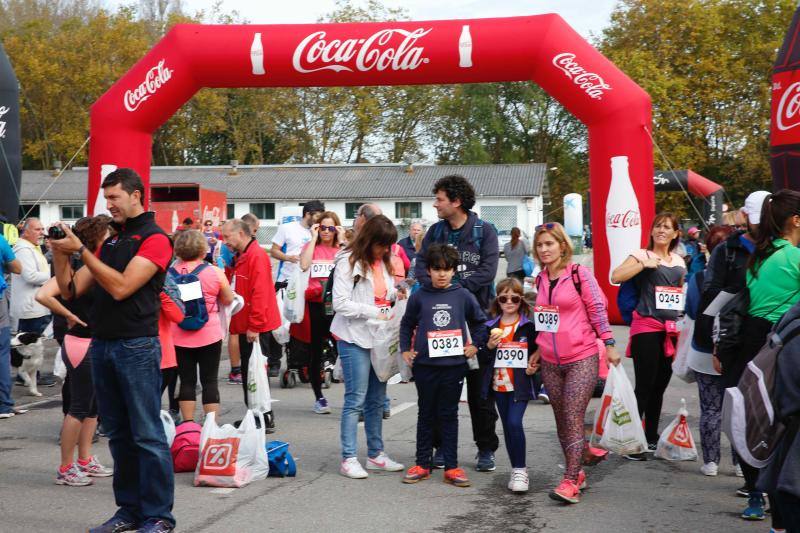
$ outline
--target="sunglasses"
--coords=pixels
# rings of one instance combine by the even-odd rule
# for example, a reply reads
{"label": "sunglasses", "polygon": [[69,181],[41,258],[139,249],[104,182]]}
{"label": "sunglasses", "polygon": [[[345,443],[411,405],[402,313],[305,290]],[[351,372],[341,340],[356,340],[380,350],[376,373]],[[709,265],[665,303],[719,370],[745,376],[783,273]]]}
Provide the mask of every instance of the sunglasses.
{"label": "sunglasses", "polygon": [[521,297],[516,295],[512,296],[508,296],[502,295],[503,296],[498,296],[497,299],[499,303],[504,304],[510,302],[514,304],[519,304],[521,301]]}
{"label": "sunglasses", "polygon": [[542,229],[550,230],[554,229],[555,225],[555,223],[550,222],[552,223],[547,223],[536,226],[535,230],[538,231]]}
{"label": "sunglasses", "polygon": [[336,227],[334,226],[330,226],[320,225],[319,227],[319,231],[325,231],[332,232],[336,232]]}
{"label": "sunglasses", "polygon": [[207,223],[203,225],[206,227],[212,227],[213,224],[211,223]]}

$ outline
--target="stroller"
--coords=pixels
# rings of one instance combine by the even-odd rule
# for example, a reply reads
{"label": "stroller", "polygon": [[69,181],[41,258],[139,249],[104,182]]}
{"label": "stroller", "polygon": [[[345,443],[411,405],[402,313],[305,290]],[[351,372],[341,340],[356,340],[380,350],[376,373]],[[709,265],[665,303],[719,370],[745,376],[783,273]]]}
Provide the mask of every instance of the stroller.
{"label": "stroller", "polygon": [[[294,388],[298,382],[309,383],[310,344],[293,336],[285,347],[287,365],[280,377],[280,388]],[[323,389],[329,389],[333,380],[333,371],[338,355],[334,339],[329,335],[323,340],[323,353],[321,367],[321,385]]]}

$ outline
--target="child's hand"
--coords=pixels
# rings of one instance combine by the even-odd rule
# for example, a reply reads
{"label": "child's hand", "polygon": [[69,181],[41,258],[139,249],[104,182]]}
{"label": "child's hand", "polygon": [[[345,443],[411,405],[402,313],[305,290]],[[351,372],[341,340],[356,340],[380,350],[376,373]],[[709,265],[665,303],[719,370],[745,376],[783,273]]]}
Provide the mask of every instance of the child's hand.
{"label": "child's hand", "polygon": [[465,347],[464,352],[465,357],[468,358],[472,358],[476,355],[478,350],[476,349],[478,348],[473,345],[468,345],[470,346]]}
{"label": "child's hand", "polygon": [[532,375],[536,373],[539,369],[539,359],[540,355],[538,349],[529,357],[528,366],[526,369],[526,375]]}
{"label": "child's hand", "polygon": [[492,350],[496,348],[502,340],[503,336],[503,330],[499,329],[500,328],[495,328],[491,333],[488,341],[487,342],[487,347]]}
{"label": "child's hand", "polygon": [[409,351],[403,352],[402,356],[407,365],[412,366],[413,364],[414,359],[416,358],[417,352],[412,350],[413,351]]}

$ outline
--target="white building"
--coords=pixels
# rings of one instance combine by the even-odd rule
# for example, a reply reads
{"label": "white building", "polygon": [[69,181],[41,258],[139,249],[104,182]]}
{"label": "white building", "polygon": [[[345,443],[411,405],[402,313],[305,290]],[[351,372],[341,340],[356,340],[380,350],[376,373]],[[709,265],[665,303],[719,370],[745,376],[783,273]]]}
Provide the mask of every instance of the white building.
{"label": "white building", "polygon": [[[228,194],[227,218],[239,217],[249,212],[256,214],[263,222],[258,239],[263,243],[270,239],[286,207],[297,207],[307,200],[316,199],[324,201],[327,209],[337,212],[345,226],[351,226],[358,206],[366,202],[378,203],[384,214],[401,227],[414,219],[422,219],[428,225],[438,220],[433,205],[432,186],[440,177],[457,173],[467,178],[475,188],[477,199],[474,209],[480,217],[492,223],[501,231],[518,226],[531,236],[535,227],[543,222],[544,202],[549,202],[546,181],[546,164],[492,165],[461,165],[457,166],[388,164],[342,164],[337,165],[291,165],[151,167],[151,184],[192,183]],[[79,167],[64,172],[57,180],[51,171],[22,171],[21,211],[40,217],[45,226],[57,220],[74,221],[86,214],[87,168]]]}

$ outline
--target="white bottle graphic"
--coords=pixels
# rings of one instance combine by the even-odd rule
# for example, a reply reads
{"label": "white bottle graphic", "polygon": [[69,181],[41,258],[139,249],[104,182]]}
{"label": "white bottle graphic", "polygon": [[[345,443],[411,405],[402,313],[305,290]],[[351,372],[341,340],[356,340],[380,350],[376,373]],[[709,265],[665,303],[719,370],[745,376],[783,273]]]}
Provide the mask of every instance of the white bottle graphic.
{"label": "white bottle graphic", "polygon": [[609,273],[609,281],[611,284],[611,271],[620,265],[632,251],[640,247],[642,230],[638,200],[629,175],[628,156],[617,156],[611,158],[611,166],[612,176],[607,200],[605,217],[606,223],[606,233],[609,249],[610,266]]}
{"label": "white bottle graphic", "polygon": [[172,231],[173,235],[175,233],[177,229],[179,224],[179,220],[178,215],[176,210],[173,210],[172,218],[171,221]]}
{"label": "white bottle graphic", "polygon": [[261,38],[261,33],[255,33],[253,41],[251,45],[250,54],[253,75],[265,75],[264,62],[264,56]]}
{"label": "white bottle graphic", "polygon": [[464,25],[459,39],[459,66],[462,68],[470,68],[473,66],[472,59],[472,40],[469,27],[468,25]]}

